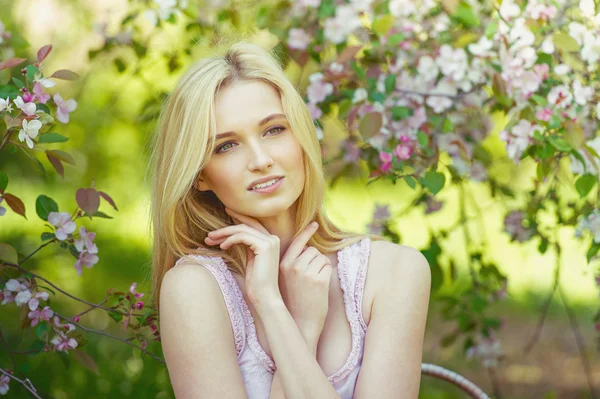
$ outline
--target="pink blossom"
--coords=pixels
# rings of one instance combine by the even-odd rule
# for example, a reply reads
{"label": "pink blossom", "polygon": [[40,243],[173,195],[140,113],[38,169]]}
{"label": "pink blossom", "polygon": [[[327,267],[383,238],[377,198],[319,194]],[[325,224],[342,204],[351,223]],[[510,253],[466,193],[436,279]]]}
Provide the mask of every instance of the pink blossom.
{"label": "pink blossom", "polygon": [[36,310],[29,312],[28,316],[32,321],[30,326],[34,327],[38,324],[40,320],[49,321],[52,317],[54,313],[50,308],[51,307],[47,306],[40,311],[41,310]]}
{"label": "pink blossom", "polygon": [[310,104],[311,103],[317,104],[325,100],[325,98],[333,92],[333,84],[323,81],[323,74],[319,72],[310,75],[309,79],[311,83],[306,90]]}
{"label": "pink blossom", "polygon": [[380,168],[383,172],[387,172],[390,170],[391,166],[391,162],[393,158],[393,154],[383,151],[382,150],[379,154],[379,158],[382,163],[381,167]]}
{"label": "pink blossom", "polygon": [[544,121],[548,121],[550,120],[552,115],[552,111],[550,108],[546,108],[538,107],[538,108],[535,115],[537,119]]}
{"label": "pink blossom", "polygon": [[33,91],[35,95],[35,98],[38,102],[42,104],[46,104],[49,99],[51,98],[50,94],[43,92],[43,90],[42,86],[39,81],[34,84]]}
{"label": "pink blossom", "polygon": [[98,262],[99,258],[97,255],[89,253],[86,251],[80,253],[79,257],[74,266],[78,274],[78,276],[81,276],[82,272],[82,266],[85,266],[87,268],[91,268]]}
{"label": "pink blossom", "polygon": [[17,96],[17,98],[13,100],[13,101],[17,107],[27,115],[30,116],[35,115],[36,109],[36,104],[31,102],[25,102],[21,96]]}
{"label": "pink blossom", "polygon": [[49,297],[49,293],[41,291],[43,292],[37,292],[34,297],[29,300],[28,305],[31,311],[35,311],[38,307],[39,305],[39,301],[40,297],[43,300],[47,301]]}
{"label": "pink blossom", "polygon": [[137,284],[135,281],[130,287],[129,291],[130,291],[131,294],[134,294],[137,299],[138,299],[144,296],[144,294],[142,293],[137,293],[136,289],[137,285]]}
{"label": "pink blossom", "polygon": [[305,50],[308,46],[310,42],[311,36],[303,29],[297,28],[293,28],[289,30],[288,46],[293,49]]}
{"label": "pink blossom", "polygon": [[67,212],[50,212],[48,215],[48,221],[57,228],[55,234],[57,238],[62,241],[66,239],[68,235],[72,233],[76,230],[76,226],[75,222],[71,220],[71,215]]}
{"label": "pink blossom", "polygon": [[29,103],[34,101],[35,97],[34,94],[30,93],[27,88],[23,88],[23,93],[22,98],[25,103]]}
{"label": "pink blossom", "polygon": [[351,141],[347,140],[344,143],[345,152],[344,155],[344,161],[348,163],[357,163],[360,158],[360,149],[355,146]]}
{"label": "pink blossom", "polygon": [[74,99],[64,100],[57,92],[53,97],[53,99],[58,108],[57,107],[56,115],[58,120],[65,124],[69,122],[69,113],[75,110],[77,106],[77,103]]}
{"label": "pink blossom", "polygon": [[66,352],[70,349],[74,349],[78,346],[78,342],[73,338],[69,338],[65,333],[59,332],[50,342],[55,345],[53,351],[61,351]]}
{"label": "pink blossom", "polygon": [[533,68],[536,74],[543,80],[547,79],[549,76],[549,68],[548,64],[543,63],[545,64],[537,64],[533,66]]}
{"label": "pink blossom", "polygon": [[398,144],[395,149],[394,153],[398,159],[402,160],[406,160],[410,158],[412,150],[411,146],[403,144]]}
{"label": "pink blossom", "polygon": [[81,226],[79,231],[80,237],[79,239],[75,240],[74,244],[76,248],[79,252],[84,252],[84,244],[85,246],[85,251],[93,254],[98,253],[98,249],[95,243],[93,243],[96,233],[92,232],[88,232],[84,226]]}
{"label": "pink blossom", "polygon": [[8,376],[3,374],[3,375],[0,376],[0,395],[6,395],[9,390],[9,386],[8,384],[10,380],[10,376],[9,378]]}
{"label": "pink blossom", "polygon": [[311,102],[310,102],[306,104],[313,119],[319,119],[322,115],[323,114],[321,109],[315,104]]}

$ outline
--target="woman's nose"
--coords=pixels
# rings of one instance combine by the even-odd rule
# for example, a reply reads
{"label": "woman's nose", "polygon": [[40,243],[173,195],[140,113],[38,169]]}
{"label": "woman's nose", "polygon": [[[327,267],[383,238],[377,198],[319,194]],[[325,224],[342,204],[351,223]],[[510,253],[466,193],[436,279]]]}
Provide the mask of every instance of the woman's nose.
{"label": "woman's nose", "polygon": [[249,164],[249,168],[254,170],[257,169],[263,169],[273,164],[273,160],[268,150],[265,146],[261,146],[260,144],[255,144],[257,145],[252,146],[250,157],[251,157]]}

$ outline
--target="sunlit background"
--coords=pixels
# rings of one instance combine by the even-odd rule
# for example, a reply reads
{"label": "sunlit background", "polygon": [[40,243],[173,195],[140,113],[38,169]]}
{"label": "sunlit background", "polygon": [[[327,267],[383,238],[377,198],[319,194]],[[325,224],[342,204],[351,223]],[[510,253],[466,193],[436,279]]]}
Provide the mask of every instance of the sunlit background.
{"label": "sunlit background", "polygon": [[[120,74],[110,54],[102,54],[90,61],[89,52],[103,45],[102,23],[109,33],[127,11],[127,0],[34,0],[0,0],[0,19],[10,31],[30,42],[29,55],[32,59],[37,49],[46,44],[53,44],[53,51],[45,63],[46,71],[68,68],[83,76],[78,82],[58,81],[55,89],[65,98],[76,98],[78,103],[69,124],[60,126],[62,134],[71,139],[55,146],[71,153],[78,166],[66,165],[64,179],[57,175],[45,157],[38,157],[50,172],[47,179],[21,154],[1,154],[0,168],[10,175],[10,191],[19,194],[27,209],[27,221],[10,211],[0,219],[0,242],[8,242],[26,255],[39,246],[44,223],[35,213],[35,198],[43,193],[55,199],[64,211],[72,212],[75,208],[75,190],[91,185],[111,195],[119,209],[118,213],[104,203],[100,209],[115,219],[80,220],[89,230],[96,232],[100,261],[78,277],[73,267],[73,258],[58,248],[47,247],[27,265],[72,294],[93,302],[99,302],[110,287],[125,291],[136,280],[139,291],[149,292],[150,232],[148,221],[148,183],[146,178],[150,129],[139,122],[148,98],[169,91],[185,66],[171,75],[163,63],[150,57],[138,66],[129,52],[114,50],[127,69]],[[556,296],[537,345],[528,356],[522,355],[523,349],[533,334],[543,303],[551,289],[555,267],[555,257],[551,250],[542,256],[537,249],[538,243],[514,244],[503,230],[504,211],[493,201],[486,186],[472,183],[472,197],[466,213],[473,218],[469,225],[471,235],[487,242],[486,257],[495,261],[509,278],[507,299],[494,309],[507,323],[501,335],[509,361],[502,369],[505,397],[529,397],[528,392],[553,394],[585,392],[586,382],[568,316]],[[55,398],[93,398],[116,397],[173,398],[166,367],[114,340],[88,334],[87,352],[98,361],[98,376],[73,361],[67,364],[56,354],[42,354],[28,359],[32,381]],[[423,207],[410,208],[415,193],[403,183],[395,185],[382,181],[366,186],[366,172],[357,179],[343,178],[327,191],[326,208],[331,219],[343,228],[358,232],[366,232],[377,204],[388,204],[392,214],[398,214],[394,225],[403,244],[423,249],[430,240],[430,232],[454,226],[458,212],[457,189],[450,187],[438,195],[447,204],[440,212],[425,216]],[[582,244],[575,240],[573,229],[560,230],[563,255],[560,281],[574,310],[586,345],[596,385],[600,380],[597,355],[594,343],[592,318],[599,294]],[[469,377],[489,393],[490,387],[488,376],[477,364],[465,360],[458,346],[441,347],[439,337],[453,327],[440,320],[439,311],[431,306],[423,361],[444,365]],[[447,266],[442,290],[455,290],[462,280],[468,281],[463,228],[456,228],[441,245],[447,264],[452,258],[457,269],[458,282],[450,286]],[[23,347],[35,337],[30,330],[22,335],[18,327],[19,313],[15,308],[1,307],[0,323],[8,328],[8,341],[15,347]],[[462,394],[449,385],[423,377],[421,397],[442,398],[460,398]],[[110,317],[101,311],[88,313],[81,321],[95,329],[119,333]],[[182,37],[181,31],[169,26],[162,35],[148,43],[149,52],[175,45]],[[333,149],[343,135],[344,125],[331,115],[324,118],[326,143]],[[54,305],[65,314],[75,314],[83,308],[62,296]],[[292,64],[287,72],[293,81],[307,82],[308,74]],[[512,185],[526,187],[535,173],[535,165],[531,162],[528,175],[523,173]],[[493,134],[487,143],[493,151],[504,152],[503,143]],[[8,397],[28,397],[24,390],[12,382]],[[502,117],[495,117],[494,133],[498,133],[506,122]],[[258,39],[267,44],[275,39],[263,31]],[[160,355],[160,345],[153,343],[147,349]],[[7,354],[0,352],[0,365],[8,365]],[[200,42],[193,54],[202,57],[204,49]]]}

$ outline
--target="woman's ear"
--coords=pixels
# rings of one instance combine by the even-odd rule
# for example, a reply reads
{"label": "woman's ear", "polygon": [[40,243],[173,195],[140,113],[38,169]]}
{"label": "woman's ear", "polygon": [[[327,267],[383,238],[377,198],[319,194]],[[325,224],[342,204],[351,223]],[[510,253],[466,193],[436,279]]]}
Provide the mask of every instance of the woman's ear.
{"label": "woman's ear", "polygon": [[202,177],[198,178],[195,184],[195,187],[200,191],[210,191],[211,189],[207,183],[206,183]]}

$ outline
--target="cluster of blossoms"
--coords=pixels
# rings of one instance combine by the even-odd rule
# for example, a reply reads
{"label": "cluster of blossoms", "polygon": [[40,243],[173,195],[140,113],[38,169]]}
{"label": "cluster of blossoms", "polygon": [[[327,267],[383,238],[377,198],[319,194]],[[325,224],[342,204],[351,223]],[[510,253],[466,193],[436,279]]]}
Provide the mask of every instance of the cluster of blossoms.
{"label": "cluster of blossoms", "polygon": [[510,235],[511,239],[520,242],[524,242],[528,240],[533,236],[535,232],[531,229],[523,226],[523,223],[525,219],[525,214],[521,211],[510,211],[506,216],[504,222],[504,228],[506,232]]}
{"label": "cluster of blossoms", "polygon": [[[88,232],[84,225],[79,228],[79,238],[74,241],[74,245],[79,253],[78,258],[74,266],[79,276],[82,274],[82,267],[91,268],[99,261],[97,245],[93,241],[95,237],[96,233]],[[55,227],[55,236],[60,241],[66,241],[72,233],[76,230],[76,225],[68,212],[49,212],[47,221]]]}
{"label": "cluster of blossoms", "polygon": [[6,282],[4,290],[0,292],[0,298],[2,301],[2,305],[13,303],[19,307],[26,305],[31,309],[27,316],[31,321],[31,326],[34,327],[39,323],[43,321],[48,322],[54,317],[55,330],[57,334],[51,341],[54,346],[54,350],[65,351],[68,347],[73,348],[77,347],[77,341],[72,338],[68,338],[61,330],[71,331],[75,329],[74,325],[69,323],[65,324],[61,324],[59,318],[54,315],[54,311],[48,306],[40,307],[40,300],[48,301],[50,295],[46,292],[40,291],[32,287],[31,283],[25,278],[10,279]]}
{"label": "cluster of blossoms", "polygon": [[373,215],[373,220],[368,226],[368,230],[370,234],[381,234],[383,230],[384,225],[391,216],[388,205],[384,205],[376,204],[375,209]]}
{"label": "cluster of blossoms", "polygon": [[500,340],[494,336],[487,337],[481,336],[476,344],[468,348],[466,355],[467,359],[474,358],[478,358],[486,368],[495,368],[498,366],[498,362],[503,358],[504,354]]}
{"label": "cluster of blossoms", "polygon": [[593,242],[600,245],[600,209],[595,209],[586,217],[584,217],[580,220],[576,229],[576,236],[580,238],[585,230],[590,232],[593,238]]}

